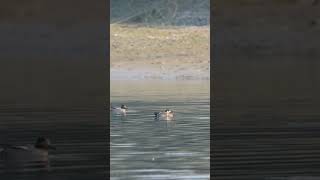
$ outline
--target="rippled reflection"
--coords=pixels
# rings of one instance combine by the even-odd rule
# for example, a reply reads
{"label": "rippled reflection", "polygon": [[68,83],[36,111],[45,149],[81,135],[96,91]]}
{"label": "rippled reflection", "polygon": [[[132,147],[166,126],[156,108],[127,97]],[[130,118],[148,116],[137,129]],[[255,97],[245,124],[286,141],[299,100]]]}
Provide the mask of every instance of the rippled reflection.
{"label": "rippled reflection", "polygon": [[[111,101],[112,105],[126,104],[130,109],[125,116],[111,113],[111,178],[115,180],[118,179],[170,179],[209,179],[209,140],[210,136],[209,117],[210,112],[209,107],[209,81],[200,82],[186,81],[123,81],[117,82],[111,81]],[[174,119],[158,119],[154,117],[154,112],[166,110],[166,108],[171,109],[175,112]]]}
{"label": "rippled reflection", "polygon": [[[27,105],[18,105],[14,106],[0,106],[0,144],[26,145],[30,144],[34,144],[35,138],[46,135],[57,149],[49,152],[49,162],[26,161],[17,163],[12,161],[6,161],[4,157],[0,157],[0,179],[8,179],[13,180],[18,179],[29,180],[53,180],[94,179],[104,179],[106,176],[106,149],[107,145],[105,133],[106,131],[106,113],[104,109],[91,108],[32,108]],[[22,160],[29,159],[27,157]]]}

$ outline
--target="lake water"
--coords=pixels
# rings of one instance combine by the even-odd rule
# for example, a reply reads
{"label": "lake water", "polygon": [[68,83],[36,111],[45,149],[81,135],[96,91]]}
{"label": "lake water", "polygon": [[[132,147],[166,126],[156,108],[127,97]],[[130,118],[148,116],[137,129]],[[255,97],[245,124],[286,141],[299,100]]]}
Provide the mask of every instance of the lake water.
{"label": "lake water", "polygon": [[318,109],[320,105],[313,102],[309,99],[289,98],[284,98],[281,100],[274,100],[270,104],[265,101],[265,104],[251,104],[247,101],[240,105],[235,103],[237,99],[234,98],[233,104],[227,101],[216,101],[214,112],[215,116],[214,127],[212,134],[214,138],[213,149],[213,176],[215,180],[239,179],[258,180],[313,180],[320,179],[319,167],[320,163],[320,146],[319,142],[320,138],[319,113]]}
{"label": "lake water", "polygon": [[[210,110],[209,89],[210,81],[155,81],[133,80],[131,81],[111,81],[111,104],[115,106],[123,104],[127,105],[129,109],[125,116],[112,113],[110,126],[111,132],[111,150],[110,159],[111,179],[116,180],[134,179],[145,180],[174,180],[178,179],[189,180],[187,179],[205,180],[209,179],[210,169]],[[154,112],[163,110],[167,108],[172,109],[175,113],[175,120],[158,120],[154,118]]]}
{"label": "lake water", "polygon": [[40,136],[45,136],[49,138],[51,142],[57,149],[50,152],[49,156],[50,162],[49,166],[41,166],[32,162],[24,164],[20,167],[12,169],[8,169],[4,164],[4,160],[0,160],[0,179],[42,180],[89,179],[106,179],[106,167],[107,163],[106,152],[107,145],[106,134],[106,123],[107,117],[104,108],[99,109],[91,107],[77,108],[38,108],[27,105],[9,105],[0,107],[0,143],[4,144],[8,143],[17,145],[34,144],[34,141]]}

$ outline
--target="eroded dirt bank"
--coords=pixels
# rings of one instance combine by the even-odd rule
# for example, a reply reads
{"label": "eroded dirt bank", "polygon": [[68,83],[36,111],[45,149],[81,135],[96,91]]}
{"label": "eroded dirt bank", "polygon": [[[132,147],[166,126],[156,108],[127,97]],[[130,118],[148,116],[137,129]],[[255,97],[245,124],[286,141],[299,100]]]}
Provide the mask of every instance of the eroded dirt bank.
{"label": "eroded dirt bank", "polygon": [[111,79],[168,79],[209,80],[210,72],[209,45],[210,47],[210,32],[208,26],[200,27],[154,27],[122,25],[113,24],[111,28],[110,38],[111,42]]}

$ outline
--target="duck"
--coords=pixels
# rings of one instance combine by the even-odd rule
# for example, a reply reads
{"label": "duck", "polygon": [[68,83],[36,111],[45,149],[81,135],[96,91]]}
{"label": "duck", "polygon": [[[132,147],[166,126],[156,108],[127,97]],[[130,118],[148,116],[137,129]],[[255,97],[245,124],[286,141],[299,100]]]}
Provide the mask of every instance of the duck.
{"label": "duck", "polygon": [[154,112],[155,117],[158,118],[173,118],[174,116],[174,112],[172,110],[168,109],[164,110],[166,111],[158,112]]}
{"label": "duck", "polygon": [[49,158],[48,159],[49,151],[50,150],[56,150],[56,148],[55,147],[51,145],[50,140],[44,137],[39,137],[36,141],[34,145],[19,146],[11,145],[3,145],[5,146],[0,149],[0,152],[4,160],[10,164],[14,164],[18,162],[48,162]]}
{"label": "duck", "polygon": [[122,104],[120,107],[115,107],[111,106],[111,111],[118,113],[126,113],[128,109],[128,107],[127,106]]}

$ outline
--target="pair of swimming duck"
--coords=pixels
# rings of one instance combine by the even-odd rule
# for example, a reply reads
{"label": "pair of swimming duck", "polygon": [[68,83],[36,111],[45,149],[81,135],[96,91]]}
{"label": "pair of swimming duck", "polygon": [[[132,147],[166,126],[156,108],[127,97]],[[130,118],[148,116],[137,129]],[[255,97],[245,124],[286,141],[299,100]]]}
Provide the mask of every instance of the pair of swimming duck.
{"label": "pair of swimming duck", "polygon": [[[49,158],[48,159],[49,150],[53,150],[57,149],[53,146],[52,147],[50,140],[44,137],[39,137],[35,143],[34,145],[20,146],[10,145],[8,144],[0,146],[0,157],[4,159],[6,161],[12,164],[17,165],[24,162],[48,162]],[[164,111],[158,112],[154,112],[155,117],[158,118],[162,117],[163,118],[172,118],[174,115],[173,111],[167,109]],[[127,106],[123,105],[119,106],[121,107],[111,107],[111,110],[116,112],[125,113],[127,112],[128,108]]]}
{"label": "pair of swimming duck", "polygon": [[[172,110],[168,109],[166,109],[166,110],[158,112],[154,112],[155,117],[157,118],[162,117],[167,117],[172,118],[174,116],[174,112]],[[122,105],[119,107],[113,107],[112,105],[111,110],[112,111],[117,113],[121,113],[125,114],[127,112],[128,108],[126,105]]]}

